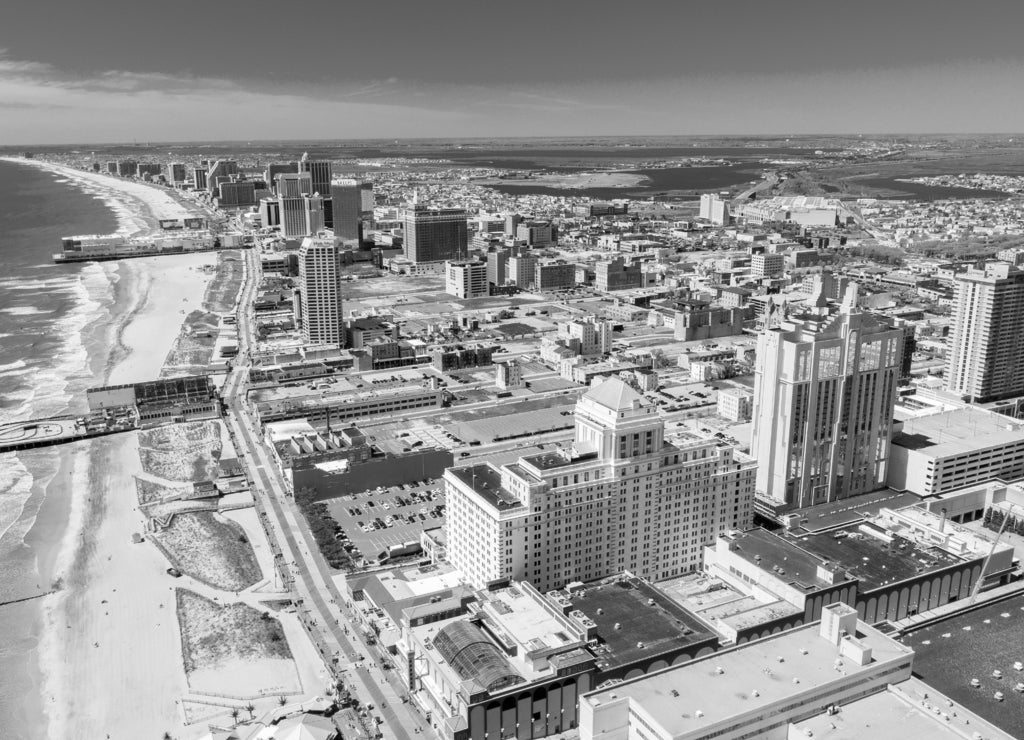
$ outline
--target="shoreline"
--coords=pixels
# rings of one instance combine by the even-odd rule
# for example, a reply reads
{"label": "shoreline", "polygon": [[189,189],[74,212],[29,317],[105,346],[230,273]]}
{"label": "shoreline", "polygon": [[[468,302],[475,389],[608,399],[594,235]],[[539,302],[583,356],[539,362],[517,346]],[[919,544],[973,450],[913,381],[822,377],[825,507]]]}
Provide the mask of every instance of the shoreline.
{"label": "shoreline", "polygon": [[[30,655],[34,677],[39,679],[39,735],[57,739],[144,735],[181,727],[174,698],[183,694],[184,676],[172,608],[165,616],[166,597],[154,597],[153,589],[167,586],[152,579],[155,552],[143,553],[128,538],[143,525],[136,506],[134,476],[139,469],[136,434],[119,439],[105,438],[75,444],[61,450],[57,472],[44,486],[43,515],[29,529],[39,551],[37,562],[41,572],[48,569],[49,583],[61,578],[62,590],[39,600],[40,633]],[[108,321],[92,330],[88,343],[91,386],[156,379],[186,318],[174,309],[199,307],[213,274],[196,268],[218,263],[217,252],[144,258],[101,264],[112,295]],[[120,234],[143,227],[154,228],[168,202],[180,208],[168,195],[145,184],[115,181],[95,185],[88,173],[36,161],[36,165],[68,179],[67,184],[93,194],[114,212]],[[128,598],[115,622],[111,611],[118,590]],[[138,187],[155,194],[162,203],[134,196]],[[70,398],[69,406],[82,405],[83,398]]]}
{"label": "shoreline", "polygon": [[68,184],[92,195],[114,213],[118,223],[118,229],[113,233],[128,236],[138,236],[159,230],[158,220],[194,216],[194,209],[187,208],[183,202],[160,187],[137,181],[125,180],[102,173],[92,172],[42,160],[0,157],[0,161],[42,169],[66,179]]}

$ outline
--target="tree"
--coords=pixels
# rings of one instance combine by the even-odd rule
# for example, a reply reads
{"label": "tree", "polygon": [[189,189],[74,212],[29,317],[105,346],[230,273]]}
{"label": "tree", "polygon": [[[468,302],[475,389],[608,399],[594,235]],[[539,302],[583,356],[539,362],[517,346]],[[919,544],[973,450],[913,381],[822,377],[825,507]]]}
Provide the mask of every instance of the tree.
{"label": "tree", "polygon": [[278,698],[278,702],[279,706],[283,706],[287,703],[287,699],[284,695],[280,695]]}
{"label": "tree", "polygon": [[250,716],[250,720],[254,720],[254,712],[255,708],[252,702],[248,702],[245,708],[247,712],[248,712]]}
{"label": "tree", "polygon": [[235,724],[237,725],[239,721],[239,717],[242,711],[237,707],[233,707],[231,711],[231,716]]}

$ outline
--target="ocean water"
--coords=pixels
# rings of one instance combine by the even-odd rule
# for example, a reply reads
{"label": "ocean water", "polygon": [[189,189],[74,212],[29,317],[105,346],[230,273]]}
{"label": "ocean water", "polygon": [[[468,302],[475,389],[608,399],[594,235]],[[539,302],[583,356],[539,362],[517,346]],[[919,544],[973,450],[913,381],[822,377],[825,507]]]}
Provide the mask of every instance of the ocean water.
{"label": "ocean water", "polygon": [[[118,313],[119,275],[115,264],[53,265],[51,259],[63,235],[89,233],[110,233],[118,228],[117,218],[95,190],[89,190],[37,168],[0,161],[0,380],[0,423],[80,412],[85,408],[85,389],[100,383],[112,350],[114,317]],[[71,455],[83,453],[71,446],[0,455],[0,603],[32,596],[50,588],[54,561],[73,492],[59,479]],[[38,696],[39,677],[34,653],[41,631],[41,599],[0,606],[0,709],[3,738],[36,738],[41,724],[42,710]]]}

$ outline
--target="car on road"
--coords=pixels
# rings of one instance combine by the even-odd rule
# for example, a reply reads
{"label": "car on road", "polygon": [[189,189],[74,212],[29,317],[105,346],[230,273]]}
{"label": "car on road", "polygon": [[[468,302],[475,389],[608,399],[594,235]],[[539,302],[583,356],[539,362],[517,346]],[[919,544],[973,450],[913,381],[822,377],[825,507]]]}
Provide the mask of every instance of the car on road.
{"label": "car on road", "polygon": [[172,567],[166,569],[167,574],[171,575],[172,577],[179,578],[183,575],[179,569]]}

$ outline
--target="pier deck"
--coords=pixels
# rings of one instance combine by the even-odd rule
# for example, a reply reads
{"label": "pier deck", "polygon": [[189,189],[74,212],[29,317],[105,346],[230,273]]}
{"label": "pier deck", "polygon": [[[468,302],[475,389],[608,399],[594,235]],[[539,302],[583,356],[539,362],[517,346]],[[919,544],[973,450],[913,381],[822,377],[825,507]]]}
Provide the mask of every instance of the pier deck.
{"label": "pier deck", "polygon": [[90,438],[134,430],[137,425],[113,424],[99,428],[89,428],[80,417],[58,417],[39,420],[29,420],[0,424],[0,453],[10,452],[73,442]]}

